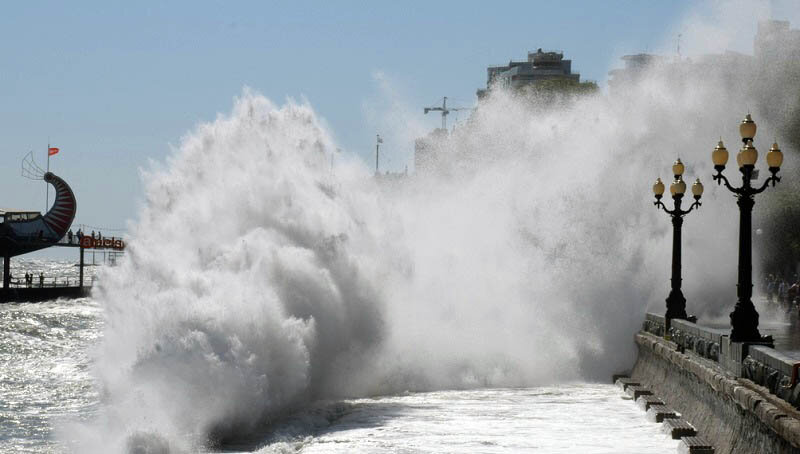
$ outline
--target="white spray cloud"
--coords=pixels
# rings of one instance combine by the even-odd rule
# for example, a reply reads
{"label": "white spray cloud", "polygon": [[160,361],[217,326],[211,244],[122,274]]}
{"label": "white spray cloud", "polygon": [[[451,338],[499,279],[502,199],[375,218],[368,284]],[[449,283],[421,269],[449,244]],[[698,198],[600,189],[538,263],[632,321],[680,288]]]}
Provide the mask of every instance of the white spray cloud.
{"label": "white spray cloud", "polygon": [[[427,134],[427,129],[420,117],[421,107],[409,105],[408,98],[398,81],[394,80],[383,71],[374,71],[372,75],[378,92],[362,103],[362,111],[368,127],[380,134],[384,141],[380,169],[383,173],[388,170],[394,172],[403,171],[407,164],[410,170],[413,166],[413,158],[414,140]],[[374,166],[374,149],[369,154],[368,162]]]}

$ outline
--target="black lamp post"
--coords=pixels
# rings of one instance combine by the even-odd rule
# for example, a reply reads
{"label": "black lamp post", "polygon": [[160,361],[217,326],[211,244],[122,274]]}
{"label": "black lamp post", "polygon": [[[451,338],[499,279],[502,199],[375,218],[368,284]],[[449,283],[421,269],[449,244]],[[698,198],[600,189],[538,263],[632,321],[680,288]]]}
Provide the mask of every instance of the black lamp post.
{"label": "black lamp post", "polygon": [[740,124],[740,134],[744,145],[737,155],[737,163],[742,176],[742,187],[733,188],[726,177],[722,174],[728,159],[728,152],[721,140],[711,155],[717,173],[712,178],[725,186],[736,196],[740,211],[738,275],[737,294],[738,300],[733,311],[730,315],[732,329],[731,342],[771,342],[771,337],[762,338],[758,329],[759,316],[751,300],[752,292],[752,240],[751,221],[754,196],[764,191],[771,182],[773,186],[781,179],[777,175],[784,158],[776,142],[765,157],[771,174],[758,189],[750,185],[757,176],[755,169],[758,153],[752,142],[757,128],[749,113]]}
{"label": "black lamp post", "polygon": [[695,200],[688,210],[681,209],[682,199],[686,190],[686,184],[683,180],[684,165],[678,158],[673,165],[674,180],[669,187],[674,203],[674,208],[670,211],[661,201],[665,187],[659,177],[653,187],[656,200],[653,205],[662,209],[672,217],[673,231],[671,290],[666,300],[667,311],[665,315],[667,332],[669,329],[671,319],[688,319],[685,308],[686,302],[681,290],[681,229],[684,216],[701,205],[700,201],[703,191],[703,187],[698,178],[692,186],[692,192]]}

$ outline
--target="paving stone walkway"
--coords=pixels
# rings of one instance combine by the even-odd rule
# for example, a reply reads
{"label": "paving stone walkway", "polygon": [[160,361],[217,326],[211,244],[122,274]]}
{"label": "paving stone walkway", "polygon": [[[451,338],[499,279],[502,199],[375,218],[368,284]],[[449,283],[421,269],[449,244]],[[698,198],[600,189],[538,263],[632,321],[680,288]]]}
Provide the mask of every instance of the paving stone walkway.
{"label": "paving stone walkway", "polygon": [[[765,310],[759,307],[760,317],[759,329],[762,335],[772,335],[775,342],[775,348],[788,356],[795,358],[800,362],[800,318],[796,310],[787,314],[773,310]],[[730,324],[721,322],[709,322],[705,324],[703,320],[699,320],[698,324],[719,329],[730,329]]]}

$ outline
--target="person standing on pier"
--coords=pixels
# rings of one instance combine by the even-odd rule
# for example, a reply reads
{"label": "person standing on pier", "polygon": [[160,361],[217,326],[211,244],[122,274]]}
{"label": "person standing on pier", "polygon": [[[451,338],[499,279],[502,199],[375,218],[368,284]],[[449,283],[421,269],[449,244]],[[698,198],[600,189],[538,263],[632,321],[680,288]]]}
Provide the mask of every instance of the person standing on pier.
{"label": "person standing on pier", "polygon": [[44,279],[43,272],[40,272],[39,279],[39,287],[42,288],[43,286]]}
{"label": "person standing on pier", "polygon": [[767,301],[771,306],[773,302],[773,297],[775,292],[776,278],[771,273],[768,277],[767,285],[766,286]]}
{"label": "person standing on pier", "polygon": [[788,286],[785,279],[781,278],[780,282],[778,285],[778,301],[780,305],[785,307],[787,300],[787,296]]}
{"label": "person standing on pier", "polygon": [[796,281],[791,285],[787,291],[788,301],[789,306],[793,306],[795,303],[797,296],[798,298],[798,293],[800,290],[800,288],[797,281]]}

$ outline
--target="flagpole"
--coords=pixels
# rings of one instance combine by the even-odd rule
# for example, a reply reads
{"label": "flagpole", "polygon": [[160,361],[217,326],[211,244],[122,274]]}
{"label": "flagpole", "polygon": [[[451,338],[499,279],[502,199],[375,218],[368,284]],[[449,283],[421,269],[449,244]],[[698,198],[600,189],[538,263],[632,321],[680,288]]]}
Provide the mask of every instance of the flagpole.
{"label": "flagpole", "polygon": [[[45,213],[46,213],[49,206],[49,185],[46,181],[46,200]],[[47,172],[49,173],[50,150],[50,144],[48,140],[47,153]]]}

